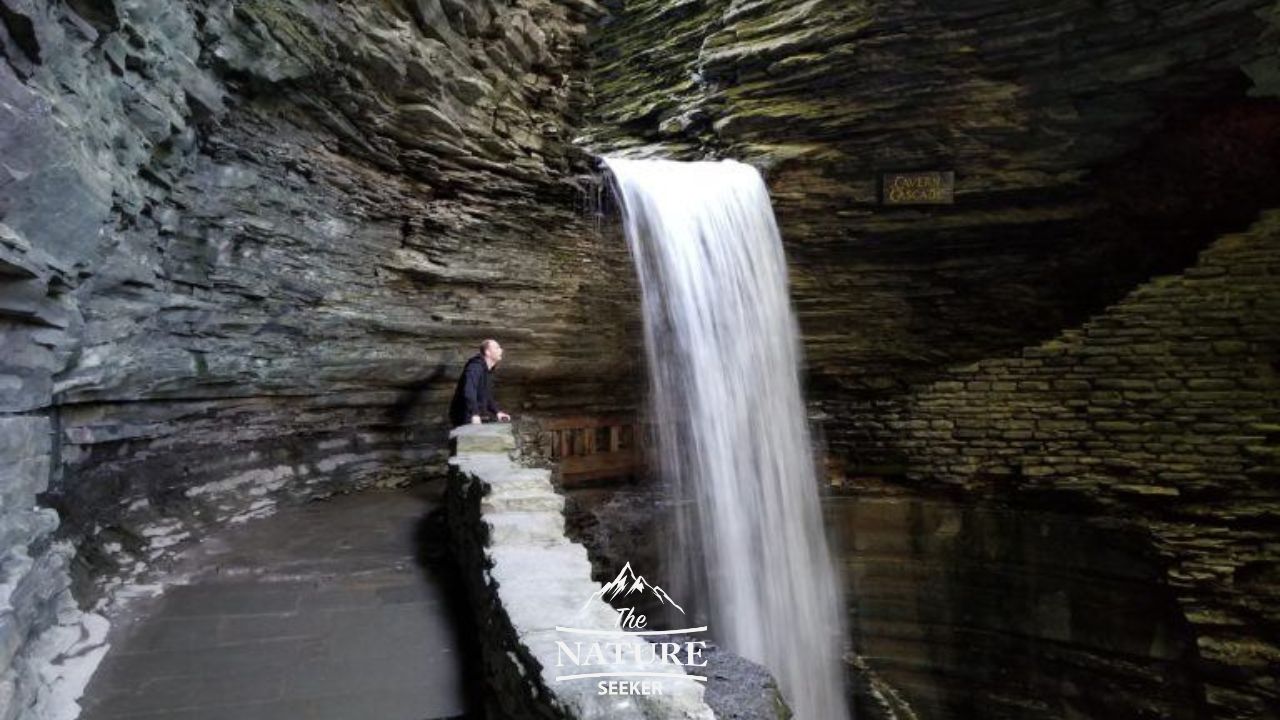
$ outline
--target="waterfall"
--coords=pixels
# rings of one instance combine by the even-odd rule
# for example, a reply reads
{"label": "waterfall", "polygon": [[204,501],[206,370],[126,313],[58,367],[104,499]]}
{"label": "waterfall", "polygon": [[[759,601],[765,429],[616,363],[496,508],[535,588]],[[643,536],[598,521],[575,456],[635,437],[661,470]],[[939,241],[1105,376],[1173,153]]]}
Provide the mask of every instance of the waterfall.
{"label": "waterfall", "polygon": [[786,260],[765,184],[756,169],[742,163],[606,159],[622,207],[625,230],[640,282],[659,468],[678,498],[689,498],[690,511],[677,513],[675,553],[668,557],[668,571],[693,582],[712,632],[729,649],[770,669],[799,720],[840,720],[849,716],[842,683],[843,605],[823,526],[813,455],[800,388],[798,327],[789,302]]}

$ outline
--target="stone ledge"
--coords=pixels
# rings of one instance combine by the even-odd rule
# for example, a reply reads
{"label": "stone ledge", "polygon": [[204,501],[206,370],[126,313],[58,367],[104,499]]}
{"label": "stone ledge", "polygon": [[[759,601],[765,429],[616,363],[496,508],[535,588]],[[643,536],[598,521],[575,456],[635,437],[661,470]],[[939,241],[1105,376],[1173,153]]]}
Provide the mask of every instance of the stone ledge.
{"label": "stone ledge", "polygon": [[[459,427],[450,434],[455,454],[451,460],[447,501],[451,542],[467,583],[480,635],[482,668],[492,717],[567,720],[650,718],[713,720],[716,716],[704,700],[704,688],[699,682],[664,682],[661,695],[598,695],[595,680],[556,681],[558,673],[558,640],[570,639],[555,629],[558,624],[605,631],[616,626],[616,613],[609,605],[591,595],[602,587],[591,579],[591,566],[585,547],[566,538],[563,513],[564,499],[553,487],[549,470],[526,468],[518,463],[514,433],[509,423]],[[639,636],[617,633],[590,636],[607,641],[641,646],[647,642]],[[611,671],[640,670],[639,664],[612,663]],[[660,671],[683,675],[682,666],[668,661]]]}

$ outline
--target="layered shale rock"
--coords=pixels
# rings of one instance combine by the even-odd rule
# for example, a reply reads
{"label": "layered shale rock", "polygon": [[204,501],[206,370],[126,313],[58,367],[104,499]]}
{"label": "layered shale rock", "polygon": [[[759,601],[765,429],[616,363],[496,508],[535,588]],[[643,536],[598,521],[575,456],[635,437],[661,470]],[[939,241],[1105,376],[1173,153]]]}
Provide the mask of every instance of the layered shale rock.
{"label": "layered shale rock", "polygon": [[[1075,511],[1103,524],[1130,519],[1155,553],[1107,577],[1164,584],[1191,643],[1165,642],[1115,675],[1133,683],[1111,694],[1114,712],[1177,714],[1136,698],[1162,682],[1145,663],[1173,662],[1196,714],[1238,718],[1276,712],[1275,444],[1274,219],[1215,245],[1188,274],[1124,295],[1154,274],[1182,272],[1213,239],[1246,228],[1261,207],[1280,207],[1280,18],[1274,0],[1177,3],[981,0],[609,0],[341,0],[0,0],[0,649],[0,718],[49,714],[59,685],[74,695],[75,673],[40,669],[101,651],[101,623],[73,610],[71,577],[83,602],[102,594],[89,579],[145,568],[209,523],[265,515],[280,501],[441,474],[446,457],[442,411],[458,364],[481,337],[498,336],[510,351],[498,378],[508,408],[583,414],[633,409],[639,384],[635,302],[624,245],[582,214],[599,190],[575,135],[592,151],[738,156],[766,168],[785,236],[816,406],[838,461],[865,494],[869,475],[894,475],[880,490]],[[879,173],[918,168],[956,171],[956,205],[889,208],[879,203]],[[1011,549],[1030,525],[969,519],[952,556],[982,562],[981,537]],[[1051,717],[1034,688],[994,685],[1003,707]],[[1036,637],[1049,644],[1079,641],[1051,597]],[[888,706],[910,707],[912,678],[888,673],[876,687]],[[960,663],[941,639],[929,647],[939,668]],[[958,712],[954,697],[929,697],[932,707]],[[1141,622],[1125,643],[1166,625]],[[980,572],[947,587],[986,582]]]}
{"label": "layered shale rock", "polygon": [[1164,576],[1164,563],[1143,532],[1106,518],[1095,520],[1060,511],[1011,508],[996,503],[897,496],[879,497],[835,497],[827,505],[828,521],[843,549],[852,641],[860,656],[859,675],[869,679],[869,688],[858,692],[859,709],[884,700],[899,702],[896,717],[1097,718],[1145,717],[1198,718],[1206,715],[1197,681],[1195,639]]}
{"label": "layered shale rock", "polygon": [[[943,380],[922,387],[905,400],[868,407],[830,405],[859,429],[856,434],[828,436],[834,445],[872,464],[903,463],[906,478],[914,488],[951,488],[1003,503],[1050,508],[1103,518],[1148,541],[1160,560],[1153,583],[1175,599],[1196,645],[1178,664],[1203,682],[1201,701],[1210,717],[1265,717],[1280,712],[1275,677],[1280,664],[1280,555],[1275,544],[1280,523],[1280,376],[1280,212],[1270,211],[1250,231],[1217,240],[1184,274],[1157,278],[1080,327],[1013,355],[951,369]],[[1085,632],[1090,621],[1076,615],[1063,641]],[[1017,546],[1026,540],[1010,538],[995,541]]]}
{"label": "layered shale rock", "polygon": [[75,552],[71,544],[53,538],[59,522],[55,511],[37,505],[37,495],[47,488],[50,460],[50,429],[47,417],[0,417],[0,455],[6,459],[0,467],[0,604],[0,718],[36,717],[51,720],[74,717],[77,708],[72,700],[82,692],[93,668],[107,650],[104,642],[108,623],[102,616],[81,613],[70,589],[69,565]]}
{"label": "layered shale rock", "polygon": [[[446,446],[442,412],[458,364],[484,336],[500,337],[511,351],[499,379],[501,399],[513,410],[567,403],[576,410],[628,401],[628,327],[612,320],[629,287],[611,276],[624,247],[600,245],[572,176],[587,166],[566,142],[582,102],[580,38],[599,11],[591,2],[411,0],[379,3],[169,1],[69,2],[3,0],[0,14],[0,412],[31,441],[0,443],[3,484],[4,589],[1,717],[30,712],[35,691],[20,669],[60,607],[68,554],[49,544],[55,516],[34,509],[34,492],[62,513],[63,535],[79,544],[77,577],[144,568],[209,522],[265,515],[282,499],[419,479],[442,471]],[[79,597],[90,601],[99,591],[82,582]]]}
{"label": "layered shale rock", "polygon": [[[1186,628],[1189,645],[1156,644],[1127,670],[1119,648],[1113,675],[1133,678],[1127,690],[1106,689],[1111,714],[1258,717],[1276,713],[1275,594],[1274,432],[1276,347],[1272,323],[1272,221],[1218,243],[1197,263],[1197,254],[1226,233],[1245,230],[1264,208],[1280,206],[1280,106],[1276,105],[1277,11],[1273,0],[1205,4],[1113,2],[845,2],[823,0],[662,2],[621,1],[596,39],[595,110],[584,143],[631,153],[745,158],[766,169],[792,267],[793,293],[803,329],[811,397],[833,451],[833,474],[852,494],[949,495],[962,502],[1063,510],[1147,540],[1152,556],[1119,571],[1123,582],[1149,582],[1152,595],[1169,596],[1167,628]],[[917,679],[970,661],[976,673],[1008,660],[997,652],[987,661],[960,659],[982,627],[956,608],[961,640],[925,633],[911,669],[897,668],[902,700],[942,713],[1030,717],[1067,715],[1071,692],[985,677],[972,705],[973,684],[951,693]],[[955,170],[955,205],[892,206],[881,203],[881,172]],[[970,533],[954,552],[1010,552],[1027,544],[1017,524],[956,521],[947,531]],[[1087,655],[1099,649],[1086,621],[1063,634],[1048,623],[1033,633]],[[1143,697],[1166,680],[1183,700],[1155,709]],[[1193,267],[1186,275],[1125,295],[1149,277]],[[1027,608],[1010,607],[1009,625],[1023,628]],[[950,588],[993,581],[955,576]],[[926,518],[910,542],[929,542]],[[937,585],[924,587],[916,601],[937,596]]]}
{"label": "layered shale rock", "polygon": [[[793,281],[814,390],[889,394],[932,376],[942,366],[1020,347],[1085,318],[1152,273],[1178,270],[1218,233],[1243,228],[1260,207],[1280,205],[1276,187],[1280,109],[1259,99],[1274,90],[1273,67],[1280,40],[1268,18],[1275,0],[1164,4],[1063,0],[1031,6],[1014,0],[876,2],[837,0],[631,0],[613,3],[615,12],[597,34],[592,122],[582,138],[589,146],[616,153],[735,156],[766,168],[793,271]],[[880,172],[955,170],[955,206],[885,206],[880,203]]]}

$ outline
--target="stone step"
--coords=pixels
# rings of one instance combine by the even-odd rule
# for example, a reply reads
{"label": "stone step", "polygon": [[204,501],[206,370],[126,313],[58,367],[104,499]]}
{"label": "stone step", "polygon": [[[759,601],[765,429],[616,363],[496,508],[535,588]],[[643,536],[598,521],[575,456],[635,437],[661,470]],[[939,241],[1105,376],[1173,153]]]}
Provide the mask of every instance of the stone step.
{"label": "stone step", "polygon": [[490,529],[490,546],[518,544],[539,545],[550,545],[566,543],[564,520],[563,513],[557,512],[509,512],[485,513],[483,519]]}
{"label": "stone step", "polygon": [[592,601],[592,595],[600,587],[583,579],[544,580],[532,583],[523,581],[529,574],[527,568],[522,574],[517,570],[512,569],[508,572],[490,573],[498,585],[498,591],[508,618],[522,636],[528,633],[553,630],[558,626],[607,630],[617,626],[617,613],[601,601]]}
{"label": "stone step", "polygon": [[455,441],[457,454],[462,455],[472,453],[489,453],[506,455],[515,449],[516,445],[510,424],[504,423],[490,423],[477,425],[467,425],[456,428],[450,434],[450,438]]}
{"label": "stone step", "polygon": [[502,494],[512,492],[537,492],[556,493],[555,489],[550,480],[550,471],[529,469],[513,469],[513,470],[486,474],[483,481],[490,486],[490,494]]}
{"label": "stone step", "polygon": [[479,476],[487,482],[490,477],[512,472],[522,469],[507,456],[499,454],[485,453],[470,453],[458,455],[450,459],[449,463],[465,473]]}
{"label": "stone step", "polygon": [[549,565],[544,571],[540,571],[537,575],[547,574],[552,577],[571,576],[575,573],[586,573],[588,577],[592,568],[586,548],[578,543],[567,543],[548,547],[538,546],[521,547],[515,546],[494,549],[495,558],[504,562],[508,561],[527,565],[539,563],[545,563]]}
{"label": "stone step", "polygon": [[550,512],[563,513],[565,502],[563,497],[552,492],[546,489],[492,492],[483,499],[481,505],[482,512],[487,516],[491,513],[516,512]]}

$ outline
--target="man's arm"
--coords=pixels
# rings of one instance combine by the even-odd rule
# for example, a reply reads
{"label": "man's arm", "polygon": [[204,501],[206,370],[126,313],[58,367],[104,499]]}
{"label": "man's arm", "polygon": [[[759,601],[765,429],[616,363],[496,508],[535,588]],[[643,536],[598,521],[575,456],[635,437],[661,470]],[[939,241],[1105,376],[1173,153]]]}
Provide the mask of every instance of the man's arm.
{"label": "man's arm", "polygon": [[486,388],[487,408],[496,418],[500,422],[510,421],[510,416],[502,411],[496,401],[493,391],[492,377],[488,377]]}

